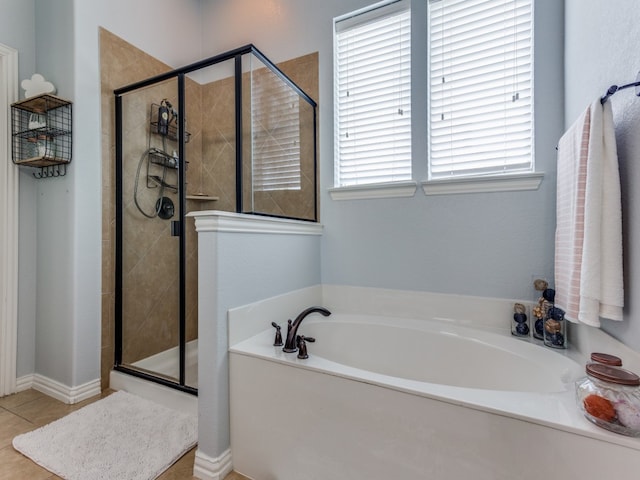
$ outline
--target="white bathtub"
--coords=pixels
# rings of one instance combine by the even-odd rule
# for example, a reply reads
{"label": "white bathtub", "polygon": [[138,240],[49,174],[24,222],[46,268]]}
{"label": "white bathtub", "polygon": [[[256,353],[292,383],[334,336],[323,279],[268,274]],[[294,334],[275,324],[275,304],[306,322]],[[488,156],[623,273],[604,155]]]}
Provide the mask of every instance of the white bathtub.
{"label": "white bathtub", "polygon": [[307,346],[313,355],[347,366],[400,379],[451,386],[490,390],[536,392],[552,392],[563,391],[582,373],[582,367],[572,359],[535,345],[491,332],[448,323],[348,314],[334,315],[327,319],[310,319],[299,330],[306,335],[318,338],[318,342]]}
{"label": "white bathtub", "polygon": [[310,358],[303,361],[273,345],[273,329],[267,330],[230,347],[231,440],[234,469],[255,480],[400,479],[466,480],[565,479],[628,478],[629,472],[640,470],[640,440],[606,432],[584,420],[575,407],[573,382],[583,374],[582,361],[574,352],[552,350],[533,342],[513,338],[507,330],[477,329],[456,323],[334,313],[330,318],[313,315],[305,319],[298,333],[316,338],[316,343],[307,344]]}

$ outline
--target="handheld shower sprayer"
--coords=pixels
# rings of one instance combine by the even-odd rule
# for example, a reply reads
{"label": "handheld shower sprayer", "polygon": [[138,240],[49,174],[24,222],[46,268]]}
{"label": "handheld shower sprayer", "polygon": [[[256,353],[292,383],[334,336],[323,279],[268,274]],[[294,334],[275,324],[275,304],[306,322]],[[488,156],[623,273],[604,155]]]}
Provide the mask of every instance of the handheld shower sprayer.
{"label": "handheld shower sprayer", "polygon": [[168,135],[169,131],[169,125],[173,122],[177,120],[178,114],[171,104],[167,99],[163,99],[158,109],[157,128],[157,133],[164,136]]}
{"label": "handheld shower sprayer", "polygon": [[169,113],[172,108],[171,104],[165,99],[163,99],[158,109],[157,128],[157,133],[164,136],[168,135],[169,117]]}

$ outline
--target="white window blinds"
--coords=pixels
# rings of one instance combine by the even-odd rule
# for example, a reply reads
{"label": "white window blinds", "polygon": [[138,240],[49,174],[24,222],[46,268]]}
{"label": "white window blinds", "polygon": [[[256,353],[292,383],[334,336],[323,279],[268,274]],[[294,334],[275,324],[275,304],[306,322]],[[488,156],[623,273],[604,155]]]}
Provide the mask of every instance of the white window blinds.
{"label": "white window blinds", "polygon": [[336,158],[335,173],[337,186],[350,186],[407,180],[411,180],[411,65],[410,4],[404,0],[335,20],[335,114]]}
{"label": "white window blinds", "polygon": [[532,6],[531,0],[429,0],[430,114],[429,119],[429,179],[436,179],[469,176],[533,171]]}
{"label": "white window blinds", "polygon": [[300,127],[299,96],[266,67],[252,73],[251,99],[252,103],[252,116],[253,187],[255,191],[301,190]]}

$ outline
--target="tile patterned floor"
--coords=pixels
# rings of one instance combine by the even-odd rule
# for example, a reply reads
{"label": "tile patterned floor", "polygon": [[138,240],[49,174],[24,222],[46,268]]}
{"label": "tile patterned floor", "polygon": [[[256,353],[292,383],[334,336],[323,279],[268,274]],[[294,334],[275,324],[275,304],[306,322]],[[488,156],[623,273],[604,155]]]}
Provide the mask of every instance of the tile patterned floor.
{"label": "tile patterned floor", "polygon": [[[11,440],[17,435],[32,430],[58,419],[102,397],[98,396],[74,405],[67,405],[61,402],[34,390],[27,390],[16,394],[0,398],[0,480],[51,480],[60,478],[39,466],[13,449]],[[160,476],[157,480],[194,480],[192,473],[195,451],[195,447]],[[250,480],[243,476],[232,472],[224,480]]]}

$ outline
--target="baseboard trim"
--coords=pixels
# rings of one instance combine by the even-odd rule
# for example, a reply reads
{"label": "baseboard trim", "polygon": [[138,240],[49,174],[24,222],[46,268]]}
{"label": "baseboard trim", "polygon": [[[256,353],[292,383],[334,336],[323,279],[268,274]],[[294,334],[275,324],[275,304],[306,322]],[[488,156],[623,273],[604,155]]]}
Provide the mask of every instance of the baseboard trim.
{"label": "baseboard trim", "polygon": [[100,379],[96,379],[79,386],[73,387],[68,386],[39,374],[32,374],[18,378],[16,384],[16,391],[21,391],[32,388],[67,404],[75,404],[101,393]]}
{"label": "baseboard trim", "polygon": [[19,392],[32,388],[32,387],[34,383],[34,376],[33,374],[29,374],[18,378],[16,380],[16,392]]}
{"label": "baseboard trim", "polygon": [[212,458],[203,453],[198,449],[196,452],[195,457],[193,475],[202,480],[221,480],[232,471],[231,453],[230,449],[226,450],[223,454],[216,458]]}

